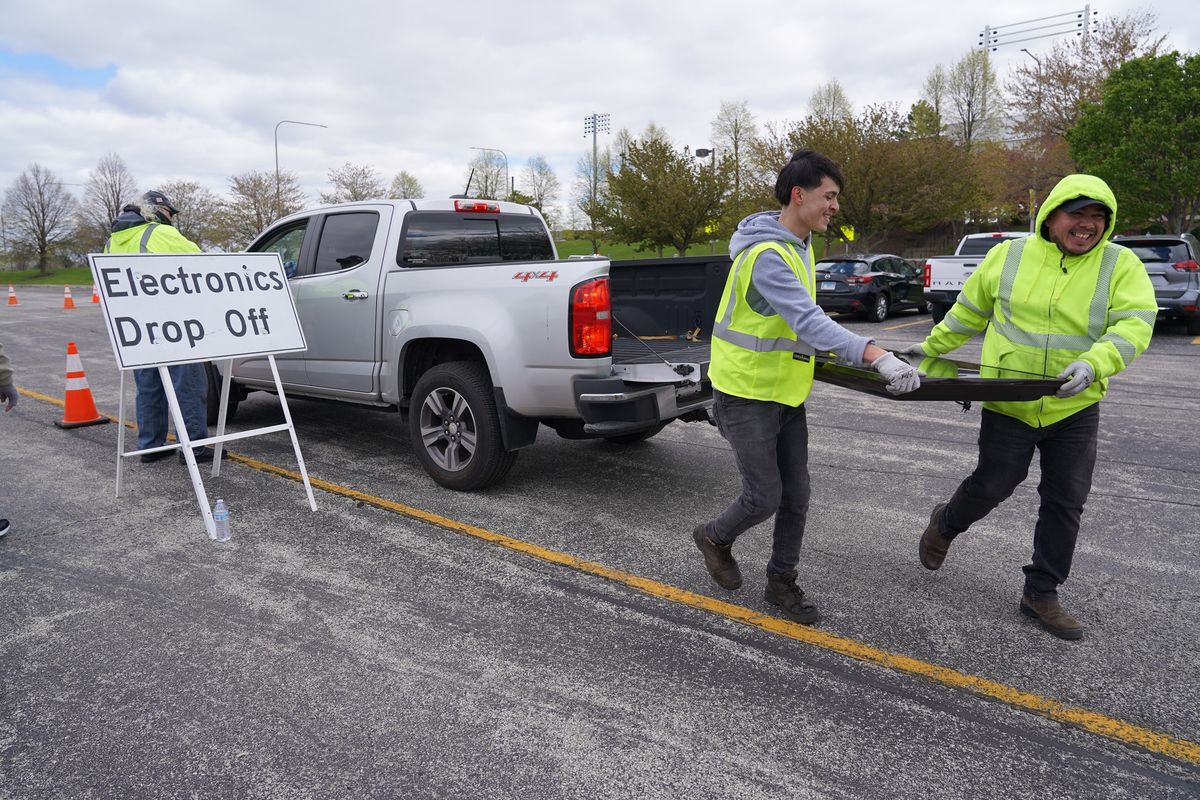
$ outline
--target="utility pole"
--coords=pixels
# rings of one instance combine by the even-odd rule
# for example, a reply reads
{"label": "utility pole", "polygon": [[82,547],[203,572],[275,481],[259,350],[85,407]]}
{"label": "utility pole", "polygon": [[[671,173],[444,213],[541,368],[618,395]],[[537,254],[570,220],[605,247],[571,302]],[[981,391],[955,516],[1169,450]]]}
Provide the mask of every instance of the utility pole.
{"label": "utility pole", "polygon": [[598,151],[597,136],[599,132],[610,133],[610,115],[594,113],[584,119],[584,137],[591,133],[593,144],[591,203],[594,209],[597,201],[598,183]]}
{"label": "utility pole", "polygon": [[1088,37],[1098,11],[1092,11],[1090,3],[1081,10],[997,26],[986,25],[978,36],[977,46],[984,49],[994,52],[1000,47],[1024,42],[1070,34],[1084,37]]}

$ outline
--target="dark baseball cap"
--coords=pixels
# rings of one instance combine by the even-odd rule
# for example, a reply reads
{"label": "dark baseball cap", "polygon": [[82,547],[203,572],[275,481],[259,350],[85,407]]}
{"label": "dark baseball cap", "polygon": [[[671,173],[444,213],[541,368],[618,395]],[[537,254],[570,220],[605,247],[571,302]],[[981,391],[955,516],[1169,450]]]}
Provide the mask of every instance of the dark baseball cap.
{"label": "dark baseball cap", "polygon": [[173,214],[178,214],[179,212],[172,204],[168,197],[164,194],[156,190],[149,190],[142,196],[142,200],[146,203],[151,205],[164,207]]}
{"label": "dark baseball cap", "polygon": [[1071,213],[1079,211],[1084,208],[1091,205],[1098,205],[1102,207],[1106,214],[1111,212],[1105,201],[1098,200],[1090,197],[1083,196],[1065,202],[1057,208],[1067,213]]}

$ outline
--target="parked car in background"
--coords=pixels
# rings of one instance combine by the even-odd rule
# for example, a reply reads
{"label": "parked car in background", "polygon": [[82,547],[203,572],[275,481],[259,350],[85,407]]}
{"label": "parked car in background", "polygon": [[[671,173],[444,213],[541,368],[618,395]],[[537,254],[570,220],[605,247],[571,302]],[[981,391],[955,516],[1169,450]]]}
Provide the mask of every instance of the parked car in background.
{"label": "parked car in background", "polygon": [[860,313],[872,321],[881,322],[895,309],[916,308],[919,314],[927,310],[922,273],[898,256],[887,254],[849,254],[823,258],[816,263],[816,302],[823,310]]}
{"label": "parked car in background", "polygon": [[1171,235],[1135,235],[1113,236],[1111,241],[1131,249],[1144,264],[1155,290],[1160,319],[1183,319],[1188,335],[1200,335],[1200,242],[1196,237],[1189,234]]}

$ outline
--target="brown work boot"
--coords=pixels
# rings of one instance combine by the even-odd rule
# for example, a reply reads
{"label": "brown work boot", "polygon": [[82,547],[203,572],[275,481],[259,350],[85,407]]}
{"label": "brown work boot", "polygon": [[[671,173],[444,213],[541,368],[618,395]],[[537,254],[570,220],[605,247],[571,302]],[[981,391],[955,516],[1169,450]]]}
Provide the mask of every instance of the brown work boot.
{"label": "brown work boot", "polygon": [[707,571],[716,583],[725,589],[734,590],[742,586],[742,577],[739,566],[731,553],[731,545],[720,545],[715,543],[707,536],[705,527],[702,523],[694,528],[693,538],[698,548],[703,555]]}
{"label": "brown work boot", "polygon": [[939,503],[932,511],[929,524],[921,537],[919,545],[919,555],[922,565],[928,570],[939,570],[947,554],[951,541],[940,533],[939,522],[948,503]]}
{"label": "brown work boot", "polygon": [[804,592],[796,585],[797,571],[793,570],[782,574],[769,573],[764,596],[766,601],[780,608],[785,616],[796,622],[803,624],[812,624],[818,622],[819,616],[815,604],[805,599]]}
{"label": "brown work boot", "polygon": [[1056,597],[1049,597],[1038,600],[1032,600],[1023,595],[1020,602],[1020,610],[1024,615],[1038,620],[1042,627],[1056,637],[1067,640],[1080,640],[1083,636],[1083,626],[1064,609]]}

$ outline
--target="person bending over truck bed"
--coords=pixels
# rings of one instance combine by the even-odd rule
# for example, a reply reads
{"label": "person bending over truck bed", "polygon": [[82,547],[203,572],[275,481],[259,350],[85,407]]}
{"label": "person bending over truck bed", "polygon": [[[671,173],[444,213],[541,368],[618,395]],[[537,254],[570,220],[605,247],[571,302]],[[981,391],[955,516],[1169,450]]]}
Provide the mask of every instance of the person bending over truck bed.
{"label": "person bending over truck bed", "polygon": [[742,480],[742,492],[716,519],[695,526],[692,537],[714,582],[730,591],[741,587],[743,577],[730,549],[739,534],[774,515],[773,552],[767,567],[766,599],[794,621],[810,625],[819,619],[816,607],[796,584],[797,568],[809,503],[808,440],[805,403],[814,382],[814,352],[832,352],[854,363],[870,363],[888,382],[888,391],[898,394],[915,390],[920,384],[916,369],[828,318],[814,301],[811,233],[826,231],[837,209],[844,176],[830,158],[811,150],[797,150],[779,174],[775,189],[782,211],[754,213],[740,222],[730,244],[733,262],[718,310],[712,337],[710,376],[714,389],[714,413],[719,430],[732,447]]}

